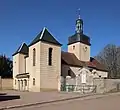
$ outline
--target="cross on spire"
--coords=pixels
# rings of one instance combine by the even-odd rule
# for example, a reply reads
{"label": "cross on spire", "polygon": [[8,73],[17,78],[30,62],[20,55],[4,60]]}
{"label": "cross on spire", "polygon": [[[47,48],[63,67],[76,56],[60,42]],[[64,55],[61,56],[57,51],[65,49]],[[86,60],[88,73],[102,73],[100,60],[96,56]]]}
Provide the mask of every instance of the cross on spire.
{"label": "cross on spire", "polygon": [[80,16],[80,7],[78,10],[78,19],[76,21],[76,33],[83,33],[83,21]]}
{"label": "cross on spire", "polygon": [[78,16],[80,20],[80,7],[78,10]]}

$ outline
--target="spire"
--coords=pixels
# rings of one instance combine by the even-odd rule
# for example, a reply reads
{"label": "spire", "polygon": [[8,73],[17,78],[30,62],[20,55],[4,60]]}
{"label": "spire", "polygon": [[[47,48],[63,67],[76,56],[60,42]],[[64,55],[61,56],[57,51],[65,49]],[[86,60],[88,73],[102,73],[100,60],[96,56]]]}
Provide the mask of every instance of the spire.
{"label": "spire", "polygon": [[78,19],[80,19],[80,7],[78,10]]}
{"label": "spire", "polygon": [[80,16],[80,9],[78,9],[78,19],[76,21],[76,33],[83,34],[83,21]]}

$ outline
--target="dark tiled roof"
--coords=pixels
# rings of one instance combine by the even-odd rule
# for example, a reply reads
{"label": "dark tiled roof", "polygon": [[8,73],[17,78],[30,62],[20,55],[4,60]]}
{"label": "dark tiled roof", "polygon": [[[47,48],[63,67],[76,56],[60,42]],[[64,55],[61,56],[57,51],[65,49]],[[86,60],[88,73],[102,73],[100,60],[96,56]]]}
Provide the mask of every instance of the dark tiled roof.
{"label": "dark tiled roof", "polygon": [[82,67],[80,66],[85,66],[85,63],[81,61],[78,60],[76,56],[72,53],[64,52],[62,51],[61,55],[62,59],[62,64],[67,64],[68,65]]}
{"label": "dark tiled roof", "polygon": [[95,64],[95,67],[99,70],[107,71],[109,70],[105,67],[106,66],[102,64],[95,59],[96,58],[91,57],[90,59],[90,63],[91,61],[94,66]]}
{"label": "dark tiled roof", "polygon": [[92,45],[90,43],[90,38],[82,33],[77,33],[73,35],[68,38],[68,45],[78,42],[81,42],[88,45]]}
{"label": "dark tiled roof", "polygon": [[36,37],[30,44],[29,46],[30,46],[40,41],[41,41],[45,42],[50,43],[61,46],[61,45],[50,33],[45,27]]}
{"label": "dark tiled roof", "polygon": [[18,49],[17,50],[12,56],[17,55],[15,54],[19,53],[23,54],[28,55],[29,48],[28,47],[25,43],[22,43]]}
{"label": "dark tiled roof", "polygon": [[61,60],[62,60],[62,64],[70,65],[71,66],[82,67],[86,66],[92,68],[103,71],[107,71],[107,70],[104,65],[100,64],[97,60],[91,57],[89,62],[86,62],[78,60],[78,59],[73,53],[65,52],[62,51]]}

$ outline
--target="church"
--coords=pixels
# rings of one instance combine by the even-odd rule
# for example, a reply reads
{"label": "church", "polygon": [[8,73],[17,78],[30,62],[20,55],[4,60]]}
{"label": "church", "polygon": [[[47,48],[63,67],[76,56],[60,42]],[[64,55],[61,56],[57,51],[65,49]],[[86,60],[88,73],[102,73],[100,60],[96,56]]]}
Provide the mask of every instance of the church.
{"label": "church", "polygon": [[[43,28],[42,30],[28,46],[26,43],[21,44],[20,46],[13,55],[13,89],[21,91],[30,91],[34,92],[47,91],[61,91],[61,87],[68,85],[83,86],[81,85],[87,86],[94,85],[94,78],[107,78],[108,73],[107,70],[104,65],[100,64],[97,60],[92,57],[90,57],[90,48],[91,46],[90,37],[84,34],[83,29],[83,21],[79,16],[77,20],[76,21],[76,29],[74,34],[68,37],[68,51],[62,51],[61,48],[62,44],[57,41],[47,28]],[[77,89],[73,90],[77,92]]]}

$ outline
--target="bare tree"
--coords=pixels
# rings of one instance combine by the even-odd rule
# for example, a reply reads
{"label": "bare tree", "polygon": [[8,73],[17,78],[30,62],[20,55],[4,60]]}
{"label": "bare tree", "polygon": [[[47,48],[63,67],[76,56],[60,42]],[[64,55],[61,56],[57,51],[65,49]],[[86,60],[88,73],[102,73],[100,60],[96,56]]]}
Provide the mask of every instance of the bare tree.
{"label": "bare tree", "polygon": [[118,46],[111,44],[107,44],[109,45],[105,46],[105,48],[95,57],[98,61],[106,66],[109,72],[108,77],[109,78],[120,78],[120,47],[116,47]]}

